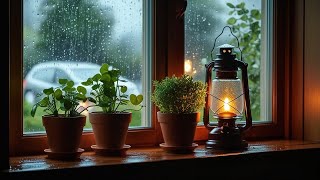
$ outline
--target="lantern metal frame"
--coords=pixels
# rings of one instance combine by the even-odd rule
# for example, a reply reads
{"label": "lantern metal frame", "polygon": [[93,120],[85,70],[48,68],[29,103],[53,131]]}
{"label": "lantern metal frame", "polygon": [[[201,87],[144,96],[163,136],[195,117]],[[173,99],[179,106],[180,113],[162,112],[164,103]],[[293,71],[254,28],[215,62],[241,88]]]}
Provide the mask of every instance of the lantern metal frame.
{"label": "lantern metal frame", "polygon": [[[215,38],[214,45],[211,51],[211,62],[205,65],[206,71],[206,77],[205,81],[207,84],[207,95],[205,99],[205,103],[203,119],[204,125],[209,131],[208,140],[206,143],[206,149],[243,149],[248,147],[248,143],[243,139],[244,132],[248,130],[252,125],[252,119],[250,105],[249,89],[248,80],[248,75],[247,70],[248,64],[242,60],[242,52],[239,46],[239,41],[237,37],[233,34],[231,27],[225,26],[220,34]],[[215,125],[209,121],[209,112],[210,108],[209,97],[211,91],[212,85],[212,70],[216,71],[217,77],[222,79],[237,78],[237,72],[240,68],[241,72],[241,79],[243,91],[244,99],[244,110],[246,121],[245,125],[238,125],[235,123],[237,119],[241,119],[243,116],[237,116],[223,117],[213,116],[218,119],[218,125]],[[217,39],[221,36],[226,28],[229,28],[232,36],[237,40],[237,47],[240,51],[241,56],[240,60],[236,59],[236,55],[232,54],[227,57],[232,59],[224,60],[222,55],[218,53],[218,59],[213,59],[213,51],[214,51]],[[233,49],[233,46],[227,47],[228,48]]]}

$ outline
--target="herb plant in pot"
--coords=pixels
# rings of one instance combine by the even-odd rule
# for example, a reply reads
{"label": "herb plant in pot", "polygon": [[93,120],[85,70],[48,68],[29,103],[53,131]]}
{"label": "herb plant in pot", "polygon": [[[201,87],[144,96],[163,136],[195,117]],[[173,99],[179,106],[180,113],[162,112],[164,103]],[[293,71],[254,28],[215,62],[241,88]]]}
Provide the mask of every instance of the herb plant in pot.
{"label": "herb plant in pot", "polygon": [[173,76],[171,77],[167,77],[160,81],[154,81],[153,84],[155,88],[152,94],[152,102],[160,109],[157,113],[157,118],[160,125],[164,141],[160,146],[169,152],[178,153],[188,153],[193,151],[197,144],[193,142],[197,124],[200,120],[200,114],[199,110],[205,105],[206,86],[203,82],[194,80],[192,76],[187,75],[183,75],[180,77]]}
{"label": "herb plant in pot", "polygon": [[[137,111],[141,110],[142,106],[137,109],[128,109],[120,110],[119,106],[124,106],[130,104],[134,106],[139,106],[143,100],[143,96],[133,94],[127,95],[127,86],[124,85],[126,81],[120,78],[120,70],[114,68],[110,69],[108,64],[104,63],[100,68],[100,72],[89,78],[84,82],[82,82],[82,85],[91,87],[90,97],[87,99],[93,103],[95,103],[87,108],[98,106],[102,110],[89,111],[89,120],[92,126],[96,144],[91,146],[97,154],[104,155],[121,155],[131,146],[125,144],[128,128],[132,118],[132,114],[131,110],[135,110]],[[119,85],[121,81],[123,85]]]}
{"label": "herb plant in pot", "polygon": [[81,109],[80,102],[84,102],[87,101],[86,93],[86,89],[82,86],[74,87],[74,82],[66,79],[59,79],[60,86],[55,88],[53,87],[43,90],[44,97],[39,101],[34,104],[31,111],[31,116],[34,117],[39,106],[43,108],[47,115],[42,116],[42,122],[44,127],[45,127],[49,149],[44,150],[48,155],[49,158],[60,159],[71,159],[78,158],[84,150],[79,148],[82,135],[83,129],[86,123],[86,116],[82,115],[80,109]]}

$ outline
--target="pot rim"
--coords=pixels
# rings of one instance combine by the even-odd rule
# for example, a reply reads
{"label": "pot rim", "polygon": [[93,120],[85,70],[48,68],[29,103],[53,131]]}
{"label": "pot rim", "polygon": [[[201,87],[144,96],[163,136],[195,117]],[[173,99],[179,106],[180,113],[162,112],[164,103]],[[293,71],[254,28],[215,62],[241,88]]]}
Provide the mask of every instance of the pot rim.
{"label": "pot rim", "polygon": [[178,115],[182,115],[193,114],[197,114],[201,112],[197,111],[199,112],[185,113],[164,113],[160,111],[157,111],[157,113],[162,114],[167,114]]}
{"label": "pot rim", "polygon": [[123,112],[119,111],[112,113],[105,113],[102,111],[95,111],[93,112],[89,112],[89,114],[109,114],[113,115],[118,114],[132,114],[132,112]]}
{"label": "pot rim", "polygon": [[85,115],[81,115],[81,114],[77,116],[67,117],[63,114],[59,114],[58,116],[50,115],[44,115],[41,117],[46,118],[60,118],[58,119],[63,118],[68,118],[73,119],[87,117]]}

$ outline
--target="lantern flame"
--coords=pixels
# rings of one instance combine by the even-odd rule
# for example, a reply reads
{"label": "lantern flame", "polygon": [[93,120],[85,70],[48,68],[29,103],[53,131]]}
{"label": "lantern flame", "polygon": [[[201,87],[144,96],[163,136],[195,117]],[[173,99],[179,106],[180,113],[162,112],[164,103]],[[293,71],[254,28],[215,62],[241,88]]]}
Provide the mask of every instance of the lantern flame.
{"label": "lantern flame", "polygon": [[230,105],[228,103],[230,102],[228,98],[225,98],[224,103],[224,109],[225,111],[229,111],[230,109]]}

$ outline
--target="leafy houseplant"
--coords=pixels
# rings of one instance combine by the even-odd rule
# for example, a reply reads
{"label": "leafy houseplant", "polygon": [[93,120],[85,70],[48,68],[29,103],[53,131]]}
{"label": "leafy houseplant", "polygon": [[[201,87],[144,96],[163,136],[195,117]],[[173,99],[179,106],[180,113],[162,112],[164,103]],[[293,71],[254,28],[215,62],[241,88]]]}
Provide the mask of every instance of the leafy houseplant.
{"label": "leafy houseplant", "polygon": [[82,86],[74,87],[74,82],[66,79],[59,79],[60,86],[55,88],[51,87],[43,90],[44,97],[33,106],[31,112],[31,116],[34,117],[38,108],[39,107],[43,107],[47,115],[42,116],[42,121],[45,128],[48,140],[49,152],[54,153],[66,154],[72,155],[84,150],[79,148],[82,132],[86,122],[86,118],[83,114],[82,116],[81,113],[79,104],[82,100],[84,103],[87,99],[86,94],[86,89]]}
{"label": "leafy houseplant", "polygon": [[194,81],[192,76],[187,75],[183,75],[180,77],[173,76],[164,78],[162,81],[154,81],[153,83],[155,88],[151,98],[152,102],[160,109],[157,113],[157,119],[160,124],[163,136],[165,143],[161,145],[165,147],[176,147],[178,150],[188,148],[193,146],[193,142],[196,126],[200,119],[199,109],[204,106],[206,93],[206,86],[203,82],[199,81]]}
{"label": "leafy houseplant", "polygon": [[100,68],[100,72],[89,78],[84,82],[82,82],[82,85],[91,87],[90,97],[88,97],[88,100],[95,104],[88,107],[96,106],[101,107],[102,110],[100,111],[89,112],[89,120],[92,125],[93,131],[95,137],[96,145],[92,146],[92,148],[107,150],[120,150],[124,148],[127,133],[130,121],[131,123],[132,113],[128,110],[141,110],[142,106],[138,109],[131,109],[119,110],[119,106],[127,105],[130,103],[135,106],[140,105],[143,100],[143,96],[141,95],[130,94],[130,96],[126,95],[127,90],[127,86],[125,84],[126,81],[121,79],[120,76],[121,72],[117,69],[111,69],[108,64],[104,63]]}

